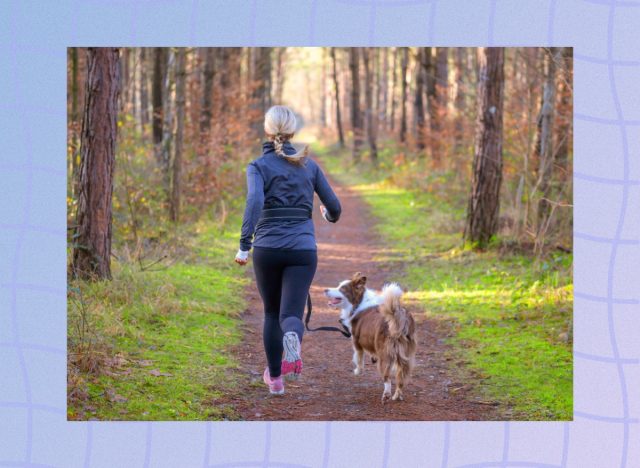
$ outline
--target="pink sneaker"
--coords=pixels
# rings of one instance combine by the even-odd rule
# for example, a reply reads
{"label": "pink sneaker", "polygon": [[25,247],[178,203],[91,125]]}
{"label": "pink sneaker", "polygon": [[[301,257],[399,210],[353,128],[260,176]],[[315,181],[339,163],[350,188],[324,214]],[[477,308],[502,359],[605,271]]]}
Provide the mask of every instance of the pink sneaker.
{"label": "pink sneaker", "polygon": [[284,386],[282,376],[279,376],[275,378],[271,378],[268,367],[267,367],[263,374],[263,380],[268,387],[271,394],[280,395],[284,394]]}
{"label": "pink sneaker", "polygon": [[297,380],[302,371],[303,365],[301,357],[300,343],[297,334],[294,332],[286,332],[283,338],[284,358],[281,365],[281,374],[288,380]]}

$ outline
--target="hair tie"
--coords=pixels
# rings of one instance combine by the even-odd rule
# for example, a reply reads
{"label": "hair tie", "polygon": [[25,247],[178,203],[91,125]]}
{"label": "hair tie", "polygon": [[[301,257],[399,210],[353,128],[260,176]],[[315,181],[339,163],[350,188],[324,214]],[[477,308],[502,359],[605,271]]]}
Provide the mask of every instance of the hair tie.
{"label": "hair tie", "polygon": [[283,136],[279,131],[274,137],[274,145],[276,154],[286,158],[286,154],[284,153],[283,146]]}

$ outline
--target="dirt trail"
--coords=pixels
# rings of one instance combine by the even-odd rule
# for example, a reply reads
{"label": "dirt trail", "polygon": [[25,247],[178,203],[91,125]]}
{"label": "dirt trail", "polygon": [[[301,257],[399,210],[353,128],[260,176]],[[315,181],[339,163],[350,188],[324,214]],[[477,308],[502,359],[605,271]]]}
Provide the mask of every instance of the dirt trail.
{"label": "dirt trail", "polygon": [[[254,283],[248,288],[249,308],[243,315],[244,340],[237,350],[237,360],[241,363],[239,393],[218,399],[214,404],[232,404],[243,420],[477,420],[496,419],[495,410],[471,397],[465,387],[455,381],[449,366],[455,365],[444,357],[446,328],[436,321],[427,319],[414,308],[409,306],[418,324],[418,349],[413,377],[405,391],[405,401],[381,404],[382,383],[375,366],[366,359],[364,375],[353,375],[351,340],[335,332],[305,332],[302,348],[304,367],[303,376],[296,382],[285,382],[286,394],[282,396],[270,396],[260,377],[266,365],[262,341],[263,308]],[[382,244],[370,230],[373,223],[364,203],[354,192],[331,181],[344,209],[338,224],[327,223],[320,217],[317,204],[313,212],[318,246],[318,268],[311,290],[313,304],[312,327],[337,324],[338,312],[330,308],[322,292],[324,288],[333,287],[359,270],[368,277],[368,286],[378,291],[386,281],[401,280],[401,272],[390,271],[388,265],[373,260]]]}

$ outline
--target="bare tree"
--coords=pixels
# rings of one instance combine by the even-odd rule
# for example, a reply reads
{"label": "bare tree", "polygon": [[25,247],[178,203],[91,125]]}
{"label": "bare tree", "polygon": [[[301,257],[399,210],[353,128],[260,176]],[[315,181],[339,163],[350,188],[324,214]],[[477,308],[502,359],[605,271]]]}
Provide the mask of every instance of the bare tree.
{"label": "bare tree", "polygon": [[435,164],[439,165],[442,158],[442,134],[447,105],[448,87],[448,48],[437,47],[436,52],[435,66],[432,60],[429,61],[429,67],[433,75],[432,81],[428,84],[430,124],[430,130],[431,156]]}
{"label": "bare tree", "polygon": [[406,104],[408,92],[407,91],[408,86],[407,79],[407,72],[409,55],[408,47],[401,47],[401,91],[402,89],[401,98],[401,112],[400,135],[400,142],[406,142],[407,124],[407,115]]}
{"label": "bare tree", "polygon": [[87,54],[87,67],[88,71],[81,138],[81,153],[80,184],[72,260],[72,272],[74,276],[83,279],[111,279],[110,263],[111,249],[113,174],[117,133],[118,100],[120,87],[119,52],[118,48],[89,48]]}
{"label": "bare tree", "polygon": [[262,128],[260,116],[264,114],[271,105],[271,56],[272,48],[266,47],[250,48],[250,85],[252,90],[251,95],[252,121],[252,125],[254,136],[257,137],[262,134]]}
{"label": "bare tree", "polygon": [[339,140],[340,147],[343,148],[345,147],[344,135],[343,131],[341,114],[340,101],[339,83],[337,70],[336,57],[336,50],[333,46],[330,51],[332,62],[333,76],[334,90],[335,96],[336,118],[336,122]]}
{"label": "bare tree", "polygon": [[141,46],[139,54],[140,68],[140,73],[139,77],[140,83],[139,87],[140,91],[140,122],[143,130],[149,122],[149,102],[147,76],[147,48]]}
{"label": "bare tree", "polygon": [[277,47],[275,54],[275,81],[273,93],[273,98],[276,104],[282,104],[284,82],[285,81],[284,64],[286,51],[286,47]]}
{"label": "bare tree", "polygon": [[370,150],[370,159],[373,164],[377,166],[378,158],[376,137],[377,139],[377,117],[375,114],[375,109],[373,103],[373,82],[371,65],[372,53],[372,48],[365,48],[362,50],[363,54],[363,58],[365,74],[365,110],[367,130],[367,138]]}
{"label": "bare tree", "polygon": [[[254,102],[254,108],[258,109],[260,114],[264,114],[271,104],[271,58],[272,48],[268,47],[260,47],[252,49],[255,54],[255,66],[252,74],[253,84],[253,91],[252,95]],[[260,122],[258,122],[259,132],[261,127]]]}
{"label": "bare tree", "polygon": [[550,48],[545,55],[545,78],[543,86],[542,101],[539,117],[539,127],[538,141],[536,147],[536,154],[538,161],[538,168],[537,172],[538,178],[536,185],[539,196],[537,216],[537,233],[540,234],[543,226],[549,215],[551,205],[548,199],[550,192],[551,175],[555,157],[553,145],[554,112],[556,96],[556,73],[557,63],[561,58],[561,48]]}
{"label": "bare tree", "polygon": [[129,96],[129,92],[130,88],[129,83],[129,48],[123,47],[119,56],[119,65],[120,69],[119,71],[120,77],[119,102],[119,112],[128,112]]}
{"label": "bare tree", "polygon": [[559,99],[557,103],[557,112],[558,116],[556,137],[557,145],[556,157],[557,165],[560,170],[560,175],[563,180],[569,179],[568,164],[569,156],[572,152],[571,126],[572,124],[573,66],[572,47],[564,47],[562,51],[562,74],[560,78],[559,93]]}
{"label": "bare tree", "polygon": [[381,49],[382,59],[382,69],[380,73],[380,96],[379,115],[379,119],[385,131],[388,127],[387,115],[388,103],[388,89],[389,85],[388,81],[389,67],[389,51],[386,47]]}
{"label": "bare tree", "polygon": [[360,89],[359,66],[359,49],[352,46],[349,50],[349,64],[351,75],[351,121],[353,136],[353,143],[352,156],[355,163],[360,162],[360,150],[362,143],[363,134],[361,110],[360,109]]}
{"label": "bare tree", "polygon": [[[220,68],[218,94],[219,98],[216,103],[215,113],[219,117],[219,124],[225,121],[226,116],[235,111],[233,104],[237,104],[240,93],[240,87],[237,85],[240,83],[241,71],[242,48],[238,47],[224,47],[218,49]],[[225,126],[219,127],[220,143],[219,148],[225,148],[229,147],[232,140],[230,129]],[[224,160],[229,156],[229,152],[225,150],[221,156]]]}
{"label": "bare tree", "polygon": [[397,105],[396,97],[397,77],[397,73],[398,55],[399,51],[397,47],[394,50],[393,58],[392,73],[391,98],[391,109],[389,130],[394,131],[395,127],[396,103]]}
{"label": "bare tree", "polygon": [[163,87],[166,71],[166,48],[156,47],[154,50],[154,69],[152,91],[152,103],[153,107],[152,126],[152,132],[154,147],[155,158],[160,167],[162,163],[163,121],[164,116],[163,109]]}
{"label": "bare tree", "polygon": [[203,85],[200,122],[200,128],[201,136],[206,137],[211,129],[213,89],[213,85],[215,74],[215,49],[211,47],[207,47],[204,52],[205,58],[205,63],[203,73],[204,80]]}
{"label": "bare tree", "polygon": [[465,100],[464,78],[465,74],[465,48],[455,48],[455,77],[456,89],[454,102],[456,115],[455,119],[454,136],[454,142],[455,154],[462,152],[464,137],[464,126],[466,105]]}
{"label": "bare tree", "polygon": [[424,66],[426,53],[424,48],[418,48],[416,63],[416,84],[414,98],[414,112],[416,123],[416,142],[418,150],[423,150],[425,147],[425,113],[423,100],[423,96],[425,88],[424,82],[425,80],[425,70]]}
{"label": "bare tree", "polygon": [[163,178],[163,187],[166,195],[167,203],[171,204],[171,176],[170,172],[171,150],[174,135],[173,130],[174,122],[173,107],[174,101],[172,96],[174,87],[175,73],[174,67],[175,61],[175,53],[174,49],[169,49],[166,57],[165,68],[165,73],[162,91],[162,107],[163,111],[162,134],[162,138],[160,156],[160,165]]}
{"label": "bare tree", "polygon": [[78,196],[79,184],[79,162],[78,123],[79,118],[78,107],[78,49],[75,47],[70,48],[72,71],[71,84],[71,95],[72,99],[71,108],[71,121],[73,126],[72,129],[71,140],[72,178],[72,193],[74,196]]}
{"label": "bare tree", "polygon": [[503,162],[502,157],[503,127],[504,73],[504,48],[481,48],[478,55],[480,69],[477,96],[478,106],[472,188],[467,211],[467,218],[464,237],[482,248],[486,246],[493,235],[497,234],[499,211],[499,204]]}
{"label": "bare tree", "polygon": [[170,220],[176,223],[179,219],[180,207],[181,173],[183,146],[183,139],[185,115],[185,94],[186,72],[186,48],[180,47],[177,52],[176,69],[176,130],[174,154],[172,168],[172,189],[170,201]]}
{"label": "bare tree", "polygon": [[319,97],[320,99],[320,123],[323,128],[327,126],[327,113],[326,115],[327,101],[326,94],[327,90],[326,77],[326,48],[322,48],[321,69],[321,92]]}

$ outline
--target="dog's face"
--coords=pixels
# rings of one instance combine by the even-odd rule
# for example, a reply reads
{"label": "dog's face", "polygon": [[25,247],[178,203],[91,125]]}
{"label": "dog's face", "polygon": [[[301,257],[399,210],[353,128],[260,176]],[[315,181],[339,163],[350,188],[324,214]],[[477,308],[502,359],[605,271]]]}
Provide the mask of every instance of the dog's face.
{"label": "dog's face", "polygon": [[336,308],[344,308],[357,305],[361,302],[366,289],[365,287],[367,278],[357,271],[350,280],[342,281],[337,288],[333,288],[325,289],[325,294],[329,299],[329,306]]}

